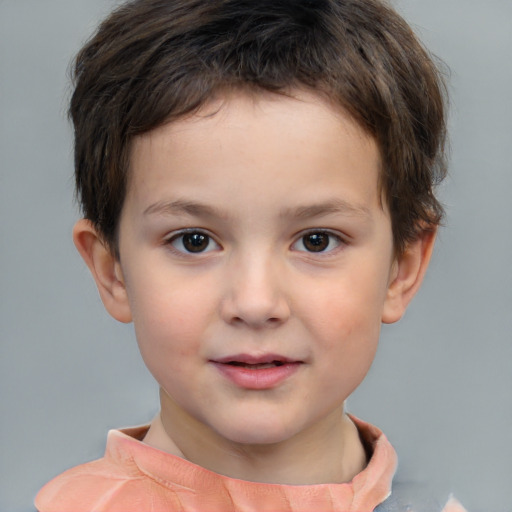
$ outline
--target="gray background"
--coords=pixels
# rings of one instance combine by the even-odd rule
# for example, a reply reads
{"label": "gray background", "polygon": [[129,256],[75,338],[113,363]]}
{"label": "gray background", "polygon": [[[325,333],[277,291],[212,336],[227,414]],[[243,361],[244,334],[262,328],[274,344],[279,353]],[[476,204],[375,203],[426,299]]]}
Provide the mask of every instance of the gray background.
{"label": "gray background", "polygon": [[[379,354],[370,375],[348,403],[355,414],[382,427],[400,454],[399,478],[427,484],[443,501],[452,490],[471,512],[512,511],[512,225],[512,160],[510,153],[512,138],[512,1],[506,0],[400,0],[395,3],[433,52],[442,57],[451,69],[451,175],[441,190],[448,214],[425,285],[400,324],[384,328]],[[107,0],[0,0],[0,301],[0,511],[31,511],[33,495],[43,483],[68,467],[102,455],[106,429],[147,422],[157,410],[157,388],[139,358],[131,327],[115,323],[103,310],[92,281],[71,242],[71,228],[78,214],[72,200],[72,166],[70,129],[65,117],[68,86],[66,71],[69,60],[114,2]]]}

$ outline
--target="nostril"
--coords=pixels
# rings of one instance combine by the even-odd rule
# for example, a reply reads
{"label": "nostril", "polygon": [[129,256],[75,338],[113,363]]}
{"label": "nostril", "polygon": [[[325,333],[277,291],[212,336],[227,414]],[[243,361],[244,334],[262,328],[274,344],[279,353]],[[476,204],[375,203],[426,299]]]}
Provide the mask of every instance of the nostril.
{"label": "nostril", "polygon": [[258,327],[262,328],[267,327],[276,327],[282,323],[283,319],[276,317],[272,317],[262,320],[254,318],[235,316],[229,321],[233,325],[250,325],[257,328]]}
{"label": "nostril", "polygon": [[233,326],[240,326],[245,325],[254,328],[272,328],[277,327],[287,320],[290,315],[290,311],[287,301],[280,295],[274,297],[267,294],[258,293],[258,290],[251,288],[246,293],[230,294],[222,301],[220,310],[222,318],[228,323]]}

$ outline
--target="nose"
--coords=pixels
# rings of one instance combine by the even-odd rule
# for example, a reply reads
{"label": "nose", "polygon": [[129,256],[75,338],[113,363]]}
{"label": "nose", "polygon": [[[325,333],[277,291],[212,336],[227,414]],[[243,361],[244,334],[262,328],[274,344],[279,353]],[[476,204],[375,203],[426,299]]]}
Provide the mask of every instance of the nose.
{"label": "nose", "polygon": [[286,291],[286,277],[278,263],[272,261],[272,257],[260,258],[254,256],[234,263],[226,269],[225,290],[224,298],[221,305],[221,315],[226,322],[232,325],[244,325],[254,329],[276,327],[286,322],[290,315],[290,306]]}

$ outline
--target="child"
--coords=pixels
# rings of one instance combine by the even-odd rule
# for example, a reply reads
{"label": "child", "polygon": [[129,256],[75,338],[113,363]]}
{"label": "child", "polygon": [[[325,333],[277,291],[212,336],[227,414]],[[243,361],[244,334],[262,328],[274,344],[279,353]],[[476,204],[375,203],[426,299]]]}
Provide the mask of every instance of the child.
{"label": "child", "polygon": [[344,511],[399,510],[395,497],[388,499],[396,463],[396,453],[379,429],[345,413],[344,402],[366,375],[376,351],[381,323],[397,322],[420,286],[429,261],[443,211],[432,190],[445,174],[443,155],[445,119],[441,80],[433,63],[404,21],[380,0],[136,0],[123,5],[106,19],[75,61],[76,86],[69,110],[75,127],[76,186],[85,217],[74,226],[74,242],[91,271],[106,309],[119,322],[133,322],[142,356],[160,387],[161,412],[149,426],[110,432],[104,458],[67,471],[42,488],[35,501],[40,512],[123,511],[333,510]]}

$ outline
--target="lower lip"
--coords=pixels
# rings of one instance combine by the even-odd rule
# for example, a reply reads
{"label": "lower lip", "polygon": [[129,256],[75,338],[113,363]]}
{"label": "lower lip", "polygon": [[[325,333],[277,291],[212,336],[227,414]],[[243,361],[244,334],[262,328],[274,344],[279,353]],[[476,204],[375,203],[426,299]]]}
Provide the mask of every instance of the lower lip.
{"label": "lower lip", "polygon": [[214,363],[221,374],[236,385],[243,388],[256,390],[269,389],[277,386],[295,373],[299,368],[302,363],[286,363],[280,366],[258,369],[250,369],[246,367],[233,365],[222,363]]}

